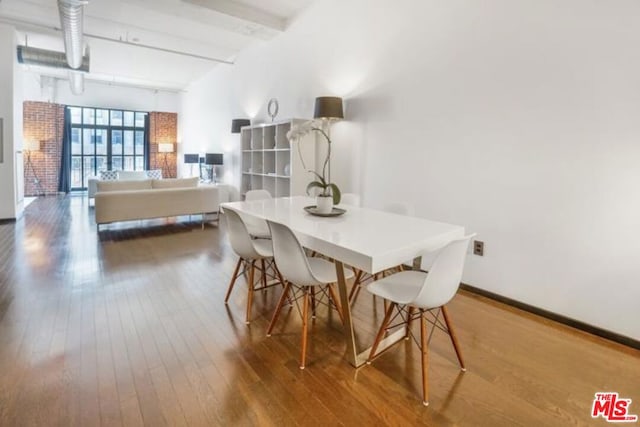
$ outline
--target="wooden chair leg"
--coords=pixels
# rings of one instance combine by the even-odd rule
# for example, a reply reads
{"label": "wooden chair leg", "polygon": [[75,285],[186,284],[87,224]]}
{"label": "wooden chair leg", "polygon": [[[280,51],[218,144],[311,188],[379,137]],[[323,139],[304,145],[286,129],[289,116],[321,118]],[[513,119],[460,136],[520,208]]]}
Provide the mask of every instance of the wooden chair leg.
{"label": "wooden chair leg", "polygon": [[239,270],[244,260],[240,257],[237,263],[233,274],[224,300],[225,304],[227,304],[230,297],[230,295],[234,286],[238,276]]}
{"label": "wooden chair leg", "polygon": [[354,303],[356,297],[360,290],[362,275],[363,277],[363,272],[364,271],[355,269],[355,273],[356,271],[354,282],[348,297],[349,303],[352,304]]}
{"label": "wooden chair leg", "polygon": [[263,259],[261,259],[262,276],[261,279],[262,283],[263,291],[266,292],[267,282],[266,269],[265,264],[265,260]]}
{"label": "wooden chair leg", "polygon": [[373,359],[376,355],[377,348],[385,333],[387,326],[390,321],[393,310],[396,307],[397,303],[392,303],[386,312],[385,316],[372,346],[369,356],[367,360],[367,364],[370,364]]}
{"label": "wooden chair leg", "polygon": [[414,309],[413,307],[409,306],[408,309],[408,314],[406,328],[405,339],[409,339],[410,335],[412,320]]}
{"label": "wooden chair leg", "polygon": [[287,300],[291,285],[291,284],[287,282],[284,289],[279,301],[277,305],[271,321],[268,328],[267,332],[267,336],[271,336],[272,331],[279,316],[285,301]]}
{"label": "wooden chair leg", "polygon": [[253,298],[254,289],[255,273],[255,260],[252,260],[250,266],[249,279],[248,294],[247,307],[245,324],[249,324],[250,322],[251,311]]}
{"label": "wooden chair leg", "polygon": [[301,358],[300,369],[305,369],[306,351],[307,343],[308,323],[307,318],[308,320],[309,298],[309,286],[304,289],[303,301],[302,324],[302,329]]}
{"label": "wooden chair leg", "polygon": [[310,294],[310,298],[312,317],[314,319],[316,319],[316,292],[315,287],[310,287],[309,290]]}
{"label": "wooden chair leg", "polygon": [[420,309],[421,340],[422,370],[423,392],[423,405],[428,406],[429,404],[428,372],[429,368],[427,336],[427,330],[426,323],[427,321],[424,316],[424,310]]}
{"label": "wooden chair leg", "polygon": [[344,320],[342,310],[336,293],[331,284],[327,285],[329,293],[329,296],[333,303],[339,315],[342,324],[344,325]]}
{"label": "wooden chair leg", "polygon": [[466,371],[466,369],[458,342],[457,337],[455,333],[446,307],[442,306],[441,308],[443,315],[449,334],[451,340],[453,345],[461,367],[462,371]]}

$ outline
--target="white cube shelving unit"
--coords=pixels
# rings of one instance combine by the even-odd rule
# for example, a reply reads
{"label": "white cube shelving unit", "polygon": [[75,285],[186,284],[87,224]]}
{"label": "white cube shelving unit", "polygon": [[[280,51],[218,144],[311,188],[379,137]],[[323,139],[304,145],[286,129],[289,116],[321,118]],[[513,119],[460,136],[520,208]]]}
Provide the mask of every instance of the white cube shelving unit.
{"label": "white cube shelving unit", "polygon": [[311,170],[315,167],[315,133],[311,132],[302,137],[298,141],[290,142],[286,136],[291,127],[306,121],[302,119],[289,120],[243,127],[241,131],[242,159],[242,168],[241,191],[243,195],[249,190],[264,189],[270,192],[273,197],[281,197],[299,195],[305,195],[306,185],[314,179],[304,168],[301,155],[307,168]]}

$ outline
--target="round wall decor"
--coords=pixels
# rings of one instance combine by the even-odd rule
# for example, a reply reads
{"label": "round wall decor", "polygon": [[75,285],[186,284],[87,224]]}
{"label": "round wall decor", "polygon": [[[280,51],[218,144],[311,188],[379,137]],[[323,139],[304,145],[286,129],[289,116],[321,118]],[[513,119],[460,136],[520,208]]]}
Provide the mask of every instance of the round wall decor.
{"label": "round wall decor", "polygon": [[273,98],[269,100],[267,108],[267,112],[273,122],[278,113],[279,107],[279,106],[278,102],[276,98]]}

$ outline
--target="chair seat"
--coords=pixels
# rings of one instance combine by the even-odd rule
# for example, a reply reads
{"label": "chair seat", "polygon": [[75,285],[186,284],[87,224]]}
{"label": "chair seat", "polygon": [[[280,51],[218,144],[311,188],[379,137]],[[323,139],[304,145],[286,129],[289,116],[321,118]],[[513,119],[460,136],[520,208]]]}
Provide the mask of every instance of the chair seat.
{"label": "chair seat", "polygon": [[[329,261],[316,257],[307,257],[311,270],[316,279],[323,284],[332,283],[337,282],[337,277],[335,264]],[[354,273],[349,269],[344,269],[345,279],[349,279],[354,277]]]}
{"label": "chair seat", "polygon": [[268,258],[273,257],[273,252],[272,243],[270,239],[256,239],[252,242],[257,253],[263,258]]}
{"label": "chair seat", "polygon": [[[414,301],[424,284],[427,273],[416,271],[405,271],[396,273],[366,285],[365,289],[369,292],[375,295],[400,304],[406,304]],[[419,307],[422,308],[429,308],[427,307]]]}

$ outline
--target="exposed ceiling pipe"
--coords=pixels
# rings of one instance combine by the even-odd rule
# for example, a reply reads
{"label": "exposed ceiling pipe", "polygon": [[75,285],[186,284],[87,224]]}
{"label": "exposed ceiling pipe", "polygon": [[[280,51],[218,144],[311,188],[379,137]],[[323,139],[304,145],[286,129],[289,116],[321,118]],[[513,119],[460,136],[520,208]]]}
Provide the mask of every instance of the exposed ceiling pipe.
{"label": "exposed ceiling pipe", "polygon": [[[79,70],[82,64],[83,56],[83,7],[88,4],[88,0],[58,0],[58,6],[65,48],[67,64],[74,70]],[[77,95],[82,93],[84,89],[84,76],[81,72],[75,71],[69,71],[69,79],[72,93]]]}
{"label": "exposed ceiling pipe", "polygon": [[83,50],[83,6],[89,3],[85,0],[58,0],[58,4],[66,54],[69,67],[77,70],[82,64]]}
{"label": "exposed ceiling pipe", "polygon": [[[17,59],[19,63],[29,65],[47,66],[48,67],[70,69],[70,68],[66,60],[65,52],[61,52],[20,45],[21,46],[17,46]],[[87,54],[82,59],[81,66],[76,70],[87,72],[89,72],[90,66],[90,60],[89,51],[87,48]]]}

